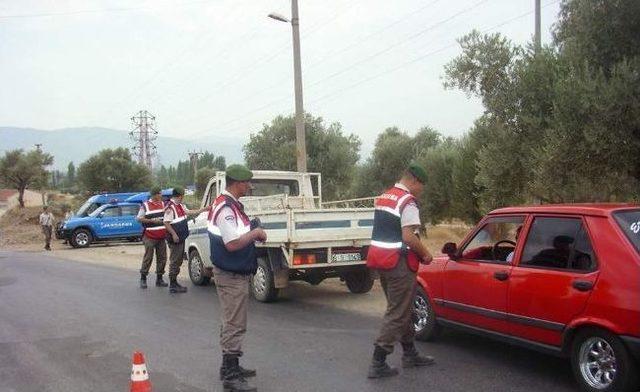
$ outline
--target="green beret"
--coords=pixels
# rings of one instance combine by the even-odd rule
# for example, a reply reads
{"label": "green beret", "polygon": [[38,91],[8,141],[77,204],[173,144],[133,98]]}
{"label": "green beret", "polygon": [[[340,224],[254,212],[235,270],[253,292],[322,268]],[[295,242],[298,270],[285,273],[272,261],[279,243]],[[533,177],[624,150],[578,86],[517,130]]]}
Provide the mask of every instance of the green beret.
{"label": "green beret", "polygon": [[427,174],[425,169],[421,166],[416,163],[411,163],[408,168],[408,170],[417,180],[423,184],[425,184],[427,179]]}
{"label": "green beret", "polygon": [[235,164],[227,167],[226,170],[226,176],[236,181],[248,181],[252,179],[253,173],[244,165]]}
{"label": "green beret", "polygon": [[153,186],[150,190],[149,192],[151,196],[158,194],[161,194],[161,188],[158,186]]}
{"label": "green beret", "polygon": [[184,195],[184,189],[181,187],[174,187],[172,191],[172,195],[175,196],[180,196]]}

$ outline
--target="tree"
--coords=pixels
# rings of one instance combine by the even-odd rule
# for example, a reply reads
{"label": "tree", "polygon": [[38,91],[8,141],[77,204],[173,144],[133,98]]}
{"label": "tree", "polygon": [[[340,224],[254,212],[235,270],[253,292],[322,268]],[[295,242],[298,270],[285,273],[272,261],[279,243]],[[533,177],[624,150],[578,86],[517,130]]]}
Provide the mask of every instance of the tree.
{"label": "tree", "polygon": [[559,19],[553,32],[555,44],[567,58],[572,60],[577,66],[582,66],[586,62],[596,70],[601,70],[606,77],[610,76],[615,66],[625,60],[629,60],[640,54],[640,4],[637,0],[566,0],[561,3]]}
{"label": "tree", "polygon": [[[471,133],[473,139],[463,144],[463,155],[473,160],[476,171],[474,179],[475,190],[464,180],[464,187],[470,188],[455,190],[453,199],[460,201],[463,193],[474,192],[480,213],[499,206],[535,201],[554,202],[636,200],[640,186],[640,160],[635,152],[640,145],[640,43],[636,38],[640,31],[640,3],[632,0],[564,0],[561,4],[560,21],[554,26],[554,44],[536,51],[531,45],[519,48],[498,34],[484,35],[474,31],[460,40],[464,52],[447,65],[445,86],[459,88],[482,99],[486,111]],[[455,188],[459,188],[458,175],[468,179],[473,172],[471,164],[460,160],[454,167]],[[461,203],[454,210],[469,217],[474,205]]]}
{"label": "tree", "polygon": [[73,162],[70,162],[68,165],[66,179],[66,183],[67,187],[72,187],[75,185],[76,177],[76,170],[75,166]]}
{"label": "tree", "polygon": [[78,179],[85,189],[94,192],[100,192],[104,191],[117,192],[137,191],[150,188],[151,182],[151,175],[148,169],[144,166],[137,163],[132,160],[129,150],[122,148],[105,149],[94,155],[84,162],[79,166],[77,175]]}
{"label": "tree", "polygon": [[196,187],[196,198],[201,199],[204,194],[207,185],[210,179],[215,175],[216,169],[206,166],[208,167],[199,168],[196,174],[196,179],[195,183]]}
{"label": "tree", "polygon": [[[322,173],[323,195],[328,199],[343,198],[349,194],[354,177],[356,165],[359,159],[360,141],[358,137],[352,134],[345,135],[339,123],[333,123],[327,126],[321,117],[314,117],[307,113],[305,119],[308,165],[309,171]],[[249,142],[243,147],[246,163],[250,168],[260,170],[296,170],[296,154],[295,121],[294,116],[278,116],[269,124],[265,124],[260,132],[251,135]]]}
{"label": "tree", "polygon": [[24,192],[29,187],[40,187],[45,185],[48,180],[48,174],[46,167],[53,163],[53,157],[49,154],[37,150],[33,150],[26,153],[20,149],[5,152],[4,157],[0,158],[0,176],[6,185],[17,188],[19,194],[18,199],[21,208],[24,208]]}
{"label": "tree", "polygon": [[433,147],[428,150],[421,156],[417,160],[425,169],[427,173],[427,182],[421,200],[421,208],[420,210],[422,222],[426,222],[437,223],[454,216],[454,212],[453,195],[454,191],[453,184],[453,172],[455,163],[460,153],[460,149],[457,141],[451,140],[447,141]]}

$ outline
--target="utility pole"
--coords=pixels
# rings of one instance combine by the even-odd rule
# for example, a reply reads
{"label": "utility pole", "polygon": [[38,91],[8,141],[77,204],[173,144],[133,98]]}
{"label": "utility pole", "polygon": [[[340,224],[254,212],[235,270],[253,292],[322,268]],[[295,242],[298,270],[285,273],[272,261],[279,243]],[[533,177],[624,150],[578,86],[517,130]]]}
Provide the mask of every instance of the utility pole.
{"label": "utility pole", "polygon": [[541,47],[541,0],[535,0],[535,39],[534,37],[535,43],[535,48],[537,54],[540,51]]}
{"label": "utility pole", "polygon": [[304,117],[302,79],[300,45],[299,21],[298,0],[291,0],[292,8],[292,18],[291,22],[292,26],[294,65],[294,82],[295,88],[296,142],[297,170],[300,172],[307,172],[306,145],[306,139]]}
{"label": "utility pole", "polygon": [[198,168],[198,160],[199,156],[203,155],[203,152],[198,152],[192,151],[188,153],[193,172],[193,176],[194,184],[196,181],[196,175]]}
{"label": "utility pole", "polygon": [[155,117],[146,110],[142,110],[132,117],[131,118],[133,130],[129,133],[134,143],[132,150],[134,153],[139,164],[143,165],[151,170],[153,166],[153,159],[156,154],[157,147],[155,146],[154,142],[157,138],[158,133],[155,128]]}
{"label": "utility pole", "polygon": [[[46,200],[45,193],[43,188],[45,184],[44,185],[44,181],[48,178],[46,177],[42,179],[41,178],[40,189],[42,205],[45,206],[46,204]],[[36,148],[36,151],[40,153],[42,152],[42,143],[37,143],[35,144],[34,144]]]}

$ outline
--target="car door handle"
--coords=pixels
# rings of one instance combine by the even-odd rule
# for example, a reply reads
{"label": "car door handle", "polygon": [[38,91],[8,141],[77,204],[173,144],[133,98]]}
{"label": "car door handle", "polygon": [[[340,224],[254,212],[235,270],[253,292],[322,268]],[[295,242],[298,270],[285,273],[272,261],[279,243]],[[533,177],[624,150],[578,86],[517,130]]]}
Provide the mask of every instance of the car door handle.
{"label": "car door handle", "polygon": [[590,291],[593,287],[593,283],[589,281],[585,281],[575,280],[577,281],[573,281],[572,285],[576,290],[586,292],[586,291]]}
{"label": "car door handle", "polygon": [[506,271],[498,271],[494,273],[494,278],[500,281],[504,281],[508,279],[509,275]]}

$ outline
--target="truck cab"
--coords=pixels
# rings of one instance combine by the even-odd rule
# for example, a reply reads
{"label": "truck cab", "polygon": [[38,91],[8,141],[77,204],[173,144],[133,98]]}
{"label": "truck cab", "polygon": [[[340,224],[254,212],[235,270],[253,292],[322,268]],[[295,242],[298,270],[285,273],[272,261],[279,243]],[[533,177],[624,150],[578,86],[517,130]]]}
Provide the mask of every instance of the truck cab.
{"label": "truck cab", "polygon": [[[276,299],[280,289],[287,287],[289,281],[302,280],[314,285],[328,278],[338,278],[345,280],[350,291],[356,293],[368,292],[374,283],[366,266],[366,255],[373,225],[373,208],[328,208],[323,204],[321,175],[317,173],[305,173],[282,171],[256,171],[252,180],[253,192],[240,200],[250,218],[259,218],[268,238],[266,242],[258,244],[258,269],[252,280],[252,293],[258,301],[268,302]],[[189,260],[190,277],[194,284],[203,285],[210,281],[212,265],[207,225],[207,212],[189,222],[190,232],[186,249]],[[226,186],[225,172],[219,172],[209,181],[201,203],[202,207],[211,205]]]}

